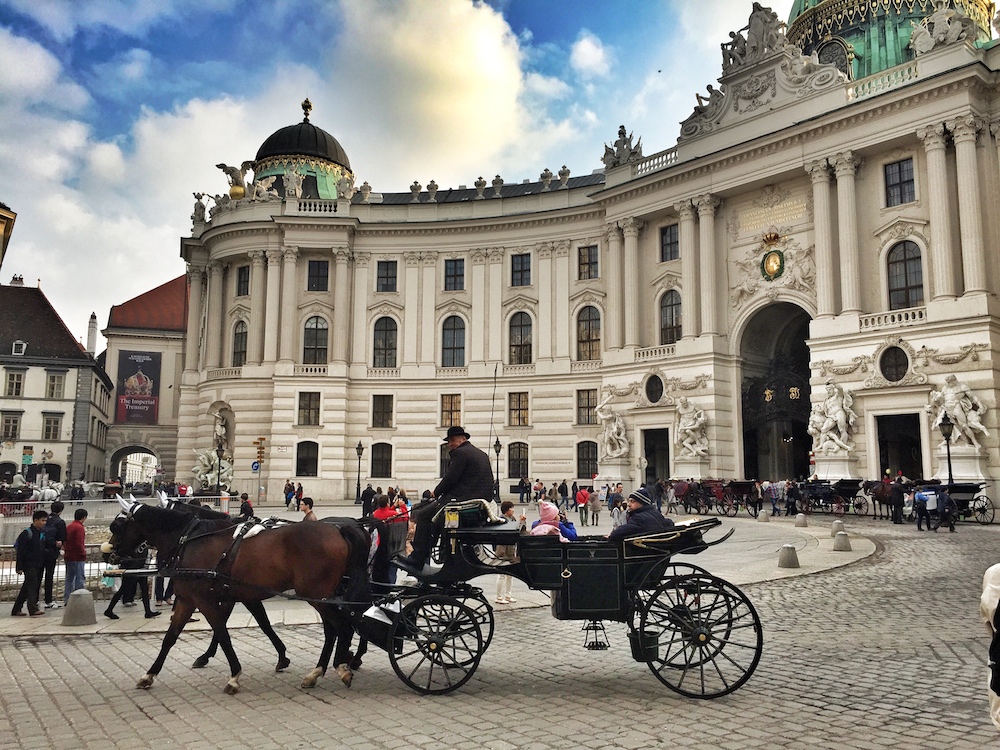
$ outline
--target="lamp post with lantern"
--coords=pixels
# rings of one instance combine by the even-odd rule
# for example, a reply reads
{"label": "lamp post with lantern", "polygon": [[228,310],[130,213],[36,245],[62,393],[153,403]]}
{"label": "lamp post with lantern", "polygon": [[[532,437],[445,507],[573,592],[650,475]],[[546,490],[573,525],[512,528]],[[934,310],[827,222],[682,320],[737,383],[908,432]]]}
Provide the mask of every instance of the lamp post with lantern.
{"label": "lamp post with lantern", "polygon": [[951,419],[949,414],[945,412],[942,417],[939,424],[939,428],[946,445],[946,449],[948,473],[948,483],[950,486],[953,482],[952,461],[951,459],[950,444],[954,428],[954,423]]}
{"label": "lamp post with lantern", "polygon": [[355,500],[356,504],[360,503],[360,497],[361,493],[360,486],[361,458],[364,451],[364,447],[360,440],[359,441],[356,447],[356,452],[358,460],[356,494],[356,498]]}
{"label": "lamp post with lantern", "polygon": [[225,452],[225,449],[221,441],[217,441],[217,446],[215,451],[217,458],[217,471],[216,494],[217,496],[221,496],[221,462]]}
{"label": "lamp post with lantern", "polygon": [[498,503],[500,500],[500,485],[499,462],[502,447],[498,437],[497,437],[493,446],[496,456],[495,493],[495,499]]}

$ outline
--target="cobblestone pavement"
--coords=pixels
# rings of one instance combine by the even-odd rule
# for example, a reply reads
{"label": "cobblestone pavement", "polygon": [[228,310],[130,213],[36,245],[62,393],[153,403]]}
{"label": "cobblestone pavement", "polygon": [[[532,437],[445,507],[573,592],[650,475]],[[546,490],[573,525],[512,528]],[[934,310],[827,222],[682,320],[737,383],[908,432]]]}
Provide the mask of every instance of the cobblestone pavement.
{"label": "cobblestone pavement", "polygon": [[851,524],[879,544],[878,554],[850,566],[808,576],[742,586],[763,619],[766,648],[752,680],[734,694],[712,701],[691,700],[671,693],[630,656],[622,625],[608,624],[612,648],[601,653],[582,649],[581,623],[555,621],[544,607],[498,614],[496,636],[473,679],[451,696],[423,697],[411,692],[395,677],[384,654],[370,653],[350,690],[328,676],[312,691],[297,686],[321,645],[318,625],[280,628],[294,662],[289,673],[275,674],[272,648],[256,629],[236,630],[233,640],[243,662],[242,692],[232,697],[221,693],[228,674],[223,659],[198,672],[188,667],[205,645],[206,634],[184,635],[153,688],[144,692],[133,687],[157,653],[160,635],[19,637],[0,641],[0,748],[255,748],[361,747],[392,748],[733,748],[982,748],[997,745],[997,733],[989,721],[985,697],[987,636],[977,617],[982,571],[1000,558],[1000,528],[961,524],[957,533],[917,533],[914,527],[864,520]]}

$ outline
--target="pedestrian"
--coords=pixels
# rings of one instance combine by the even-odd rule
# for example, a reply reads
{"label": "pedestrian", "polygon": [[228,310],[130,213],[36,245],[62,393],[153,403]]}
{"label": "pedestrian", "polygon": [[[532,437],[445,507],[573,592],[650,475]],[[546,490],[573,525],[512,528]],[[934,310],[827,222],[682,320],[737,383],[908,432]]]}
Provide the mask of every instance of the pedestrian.
{"label": "pedestrian", "polygon": [[901,477],[897,477],[895,481],[890,486],[890,502],[892,510],[892,524],[903,524],[903,509],[905,502],[905,493]]}
{"label": "pedestrian", "polygon": [[780,511],[778,505],[778,496],[777,489],[774,484],[768,481],[762,483],[763,496],[770,500],[771,508],[771,516],[780,516]]}
{"label": "pedestrian", "polygon": [[590,524],[595,527],[599,525],[599,517],[601,510],[606,506],[607,488],[605,486],[603,493],[592,493],[588,502],[589,518]]}
{"label": "pedestrian", "polygon": [[66,524],[60,515],[64,508],[64,503],[57,500],[50,505],[50,512],[44,528],[46,545],[45,550],[44,583],[44,600],[46,609],[60,608],[61,605],[53,600],[53,588],[56,568],[58,564],[62,548],[66,538]]}
{"label": "pedestrian", "polygon": [[[134,597],[137,589],[139,590],[147,619],[155,618],[161,614],[150,607],[150,600],[149,581],[147,575],[122,575],[122,586],[113,596],[103,615],[116,621],[120,617],[113,611],[115,606],[119,601],[124,600],[124,606],[134,605]],[[126,570],[142,570],[147,566],[148,546],[143,541],[130,556],[121,560],[121,569]]]}
{"label": "pedestrian", "polygon": [[568,513],[570,509],[569,498],[569,489],[565,479],[563,479],[557,489],[559,501],[559,505]]}
{"label": "pedestrian", "polygon": [[291,503],[293,502],[295,494],[295,485],[290,478],[286,483],[284,489],[284,496],[287,511],[291,509]]}
{"label": "pedestrian", "polygon": [[303,497],[303,489],[301,483],[297,483],[295,490],[294,495],[296,506],[296,510],[299,511]]}
{"label": "pedestrian", "polygon": [[67,603],[72,592],[85,587],[85,574],[86,552],[85,539],[86,535],[85,522],[88,516],[88,511],[84,508],[78,508],[74,513],[74,521],[66,526],[66,540],[63,546],[64,557],[66,572],[64,590],[64,603]]}
{"label": "pedestrian", "polygon": [[527,477],[523,477],[519,480],[518,487],[518,504],[524,504],[526,495],[530,497],[531,487],[526,478]]}
{"label": "pedestrian", "polygon": [[241,501],[239,516],[245,521],[253,517],[254,513],[253,507],[249,500],[248,493],[242,493],[240,497]]}
{"label": "pedestrian", "polygon": [[625,521],[626,512],[622,506],[623,502],[620,496],[614,496],[611,502],[610,516],[612,525],[612,531],[622,525]]}
{"label": "pedestrian", "polygon": [[928,493],[921,491],[917,491],[914,495],[914,511],[916,515],[917,525],[917,530],[924,530],[923,525],[926,521],[926,530],[930,530],[931,524],[928,502],[929,498]]}
{"label": "pedestrian", "polygon": [[319,520],[313,511],[313,506],[314,504],[312,498],[308,497],[300,498],[299,504],[299,508],[304,514],[302,521],[317,521]]}
{"label": "pedestrian", "polygon": [[[24,579],[12,609],[12,616],[40,616],[46,614],[38,605],[38,595],[45,563],[45,545],[44,528],[49,514],[44,510],[40,509],[33,512],[31,525],[22,531],[15,542],[16,554],[15,570],[18,575],[23,575]],[[27,615],[23,610],[25,603],[28,610]]]}
{"label": "pedestrian", "polygon": [[371,516],[374,510],[374,500],[377,493],[369,482],[360,496],[360,502],[362,505],[362,517],[366,517]]}
{"label": "pedestrian", "polygon": [[801,496],[801,492],[796,481],[790,480],[786,489],[786,493],[785,516],[797,515],[797,503]]}
{"label": "pedestrian", "polygon": [[586,486],[584,486],[579,488],[575,498],[580,519],[581,526],[589,526],[588,519],[589,492]]}
{"label": "pedestrian", "polygon": [[[497,575],[496,603],[505,604],[513,603],[517,600],[511,595],[512,589],[512,576],[501,573]],[[495,553],[498,560],[512,564],[518,562],[517,551],[517,545],[496,545]],[[514,505],[511,501],[502,501],[501,506],[501,514],[507,522],[519,521],[519,529],[523,532],[526,525],[526,517],[522,514],[519,518],[515,518]]]}
{"label": "pedestrian", "polygon": [[943,525],[947,525],[952,533],[956,532],[955,521],[957,510],[957,505],[945,488],[938,495],[937,499],[938,517],[938,521],[932,530],[936,532]]}

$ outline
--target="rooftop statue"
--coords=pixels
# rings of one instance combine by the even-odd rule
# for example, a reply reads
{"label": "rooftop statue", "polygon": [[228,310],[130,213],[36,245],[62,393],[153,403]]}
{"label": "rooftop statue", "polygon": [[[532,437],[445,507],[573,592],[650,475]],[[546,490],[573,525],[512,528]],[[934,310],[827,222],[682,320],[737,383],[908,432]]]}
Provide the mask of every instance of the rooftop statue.
{"label": "rooftop statue", "polygon": [[255,181],[253,185],[253,193],[252,200],[257,201],[267,201],[280,200],[280,196],[276,189],[272,188],[277,176],[270,176]]}
{"label": "rooftop statue", "polygon": [[303,175],[293,169],[286,171],[282,177],[283,184],[286,198],[292,197],[297,198],[301,197],[304,179]]}
{"label": "rooftop statue", "polygon": [[974,40],[978,33],[976,23],[963,12],[950,8],[948,0],[934,0],[934,12],[920,24],[914,24],[909,45],[917,55],[925,53],[938,46],[942,46],[969,39]]}
{"label": "rooftop statue", "polygon": [[747,25],[737,31],[729,32],[730,42],[721,43],[723,75],[728,74],[747,64],[754,63],[771,53],[779,51],[785,44],[784,29],[785,25],[769,7],[765,7],[755,1]]}
{"label": "rooftop statue", "polygon": [[202,200],[205,194],[198,192],[193,193],[193,195],[196,199],[191,217],[192,221],[197,223],[199,222],[203,223],[206,219],[206,207]]}
{"label": "rooftop statue", "polygon": [[640,160],[642,155],[641,137],[634,147],[632,143],[633,134],[627,132],[625,126],[621,125],[618,132],[618,139],[614,142],[614,146],[605,145],[605,152],[602,161],[607,169]]}
{"label": "rooftop statue", "polygon": [[246,188],[245,177],[248,170],[252,169],[254,165],[254,161],[244,161],[239,168],[227,165],[223,163],[217,164],[217,168],[221,169],[226,175],[232,188],[240,188],[245,192]]}

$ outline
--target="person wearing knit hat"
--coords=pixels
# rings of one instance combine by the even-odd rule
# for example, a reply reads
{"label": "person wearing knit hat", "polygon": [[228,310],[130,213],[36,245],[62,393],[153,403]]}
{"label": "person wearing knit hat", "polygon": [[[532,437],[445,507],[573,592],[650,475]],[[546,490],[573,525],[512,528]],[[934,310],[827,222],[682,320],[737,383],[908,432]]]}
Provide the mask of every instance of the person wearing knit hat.
{"label": "person wearing knit hat", "polygon": [[628,510],[625,522],[612,530],[608,537],[611,540],[657,533],[671,529],[674,525],[671,520],[663,516],[653,504],[653,499],[643,486],[630,493],[627,500]]}
{"label": "person wearing knit hat", "polygon": [[531,536],[556,535],[564,542],[569,541],[562,534],[559,525],[559,511],[557,506],[547,501],[541,501],[538,506],[540,519],[532,528],[529,533]]}

